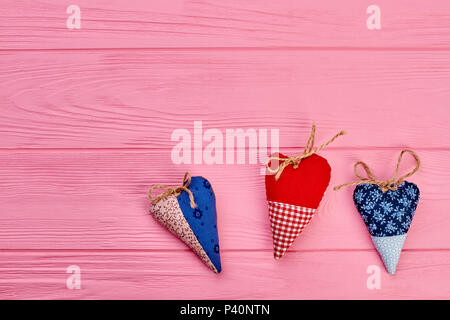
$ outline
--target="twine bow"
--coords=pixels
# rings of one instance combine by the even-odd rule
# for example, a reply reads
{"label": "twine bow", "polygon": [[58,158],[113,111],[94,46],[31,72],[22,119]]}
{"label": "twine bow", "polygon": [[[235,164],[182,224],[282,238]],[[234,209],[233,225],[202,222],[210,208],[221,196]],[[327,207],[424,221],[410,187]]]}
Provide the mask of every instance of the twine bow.
{"label": "twine bow", "polygon": [[[336,138],[347,133],[345,131],[341,131],[334,136],[334,137],[327,142],[323,144],[318,147],[314,148],[315,136],[316,126],[313,124],[310,136],[304,149],[301,155],[297,156],[294,156],[286,158],[281,158],[277,156],[273,156],[269,157],[266,165],[267,171],[271,174],[276,174],[274,179],[278,180],[280,177],[283,171],[287,166],[292,165],[294,169],[297,169],[299,164],[301,160],[306,158],[316,153],[333,142]],[[272,169],[269,164],[270,164],[272,160],[282,161],[276,169]]]}
{"label": "twine bow", "polygon": [[[372,173],[367,164],[361,161],[354,164],[354,169],[355,175],[361,180],[353,182],[344,184],[334,187],[335,192],[336,191],[344,187],[349,186],[357,185],[366,183],[378,185],[382,190],[383,193],[389,190],[395,191],[402,182],[408,177],[412,175],[419,169],[420,165],[420,160],[417,154],[410,150],[404,150],[400,153],[394,174],[392,178],[388,180],[377,180]],[[398,173],[402,157],[404,153],[409,153],[413,156],[416,161],[416,167],[412,170],[406,174],[397,178]],[[368,178],[364,178],[356,171],[360,164],[364,169],[367,174]]]}
{"label": "twine bow", "polygon": [[[196,208],[196,203],[195,205],[194,197],[192,191],[188,189],[188,187],[191,181],[191,177],[189,173],[190,172],[186,172],[184,177],[183,179],[183,183],[181,186],[177,187],[169,187],[165,185],[154,185],[149,189],[149,193],[148,193],[150,201],[152,201],[152,203],[156,203],[166,197],[170,195],[175,195],[173,196],[178,197],[181,193],[183,191],[187,192],[189,196],[191,209],[192,208]],[[157,196],[153,197],[152,192],[156,189],[161,189],[166,190],[166,191]]]}

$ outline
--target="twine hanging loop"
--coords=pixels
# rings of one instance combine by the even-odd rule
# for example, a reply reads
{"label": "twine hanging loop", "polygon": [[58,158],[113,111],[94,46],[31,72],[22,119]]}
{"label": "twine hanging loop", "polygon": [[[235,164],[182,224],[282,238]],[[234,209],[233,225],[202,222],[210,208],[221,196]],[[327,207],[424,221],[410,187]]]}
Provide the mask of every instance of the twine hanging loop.
{"label": "twine hanging loop", "polygon": [[[188,187],[191,181],[191,177],[188,171],[187,173],[186,171],[183,181],[182,185],[178,187],[169,187],[165,185],[153,185],[149,190],[149,198],[152,203],[156,203],[169,195],[173,195],[177,198],[184,190],[188,194],[190,201],[190,205],[192,209],[196,208],[196,205],[192,191],[188,189]],[[166,191],[154,197],[152,196],[152,192],[156,189],[161,189]]]}
{"label": "twine hanging loop", "polygon": [[[314,148],[316,127],[314,123],[311,130],[310,136],[305,147],[303,151],[300,155],[296,156],[292,156],[287,158],[281,158],[277,156],[273,156],[269,157],[266,165],[267,171],[271,174],[275,174],[275,178],[277,181],[280,177],[283,171],[287,166],[292,165],[294,169],[297,169],[301,160],[306,158],[316,153],[324,148],[330,144],[336,139],[340,136],[346,134],[346,131],[341,131],[332,138],[327,142],[319,146]],[[273,159],[280,162],[276,169],[272,169],[270,164]]]}
{"label": "twine hanging loop", "polygon": [[[414,151],[410,150],[402,150],[399,156],[394,174],[392,178],[387,180],[377,180],[374,176],[367,164],[361,161],[355,163],[354,168],[354,172],[359,181],[352,182],[344,184],[334,187],[335,192],[336,191],[344,187],[349,186],[357,185],[366,183],[371,184],[379,185],[383,193],[389,190],[393,191],[397,190],[398,186],[407,178],[411,176],[416,172],[417,172],[420,166],[420,160],[418,156]],[[402,158],[405,153],[411,154],[414,158],[416,162],[415,168],[406,174],[397,178],[398,173]],[[368,176],[365,178],[360,175],[357,170],[359,166],[362,166]]]}

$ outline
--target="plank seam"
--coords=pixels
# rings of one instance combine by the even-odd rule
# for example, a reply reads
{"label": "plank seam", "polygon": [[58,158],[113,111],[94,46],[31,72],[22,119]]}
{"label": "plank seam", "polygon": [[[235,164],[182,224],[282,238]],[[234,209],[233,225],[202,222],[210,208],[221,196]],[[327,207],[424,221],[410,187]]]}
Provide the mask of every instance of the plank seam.
{"label": "plank seam", "polygon": [[122,47],[107,47],[103,48],[99,47],[95,48],[30,48],[24,49],[14,48],[10,49],[4,48],[0,48],[0,52],[44,52],[89,51],[121,51],[125,50],[132,51],[400,51],[423,52],[429,51],[433,52],[438,51],[450,51],[450,47],[368,47],[336,47],[314,46],[272,46],[268,47]]}
{"label": "plank seam", "polygon": [[[174,252],[190,252],[190,249],[0,249],[0,253],[26,252],[35,253],[65,253],[69,252],[78,253],[88,252],[109,253],[152,253],[167,252],[165,253]],[[289,253],[299,253],[322,252],[376,252],[375,248],[360,249],[356,248],[350,248],[334,249],[324,248],[322,249],[290,250]],[[445,252],[450,251],[450,248],[406,248],[401,251],[404,252]],[[271,249],[224,249],[220,252],[270,252],[274,251]]]}
{"label": "plank seam", "polygon": [[[82,152],[90,151],[101,152],[114,152],[118,151],[125,152],[133,152],[160,151],[165,151],[173,149],[170,147],[165,148],[161,147],[139,147],[135,148],[123,147],[98,148],[92,147],[93,148],[88,147],[89,148],[0,148],[0,152],[10,153],[11,152],[21,152],[25,153],[32,152]],[[382,146],[360,147],[327,147],[327,150],[342,151],[365,151],[370,150],[374,151],[379,150],[398,150],[406,147],[402,145],[400,146]],[[414,147],[414,150],[431,151],[450,151],[450,146],[444,146],[440,147]],[[305,146],[289,146],[287,147],[280,147],[280,150],[285,150],[290,149],[301,150]],[[246,147],[245,150],[251,150]]]}

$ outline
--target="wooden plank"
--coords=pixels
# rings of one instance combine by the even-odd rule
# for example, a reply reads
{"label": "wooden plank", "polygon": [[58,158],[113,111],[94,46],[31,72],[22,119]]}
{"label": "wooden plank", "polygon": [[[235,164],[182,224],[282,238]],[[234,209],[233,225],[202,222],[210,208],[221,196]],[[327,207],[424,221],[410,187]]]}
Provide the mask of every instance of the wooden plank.
{"label": "wooden plank", "polygon": [[[219,0],[203,1],[174,0],[170,1],[123,0],[119,1],[98,0],[94,2],[87,0],[78,0],[74,3],[51,0],[32,2],[21,0],[3,0],[0,30],[0,49],[39,49],[120,48],[238,47],[351,47],[398,48],[416,49],[424,47],[449,49],[450,45],[450,3],[445,0],[435,0],[431,3],[418,0],[379,0],[375,3],[381,8],[381,30],[369,30],[366,23],[370,15],[365,12],[372,3],[353,0],[320,2],[311,0],[305,1],[246,1],[232,0],[225,3]],[[65,22],[70,15],[66,13],[67,6],[74,4],[81,8],[81,29],[68,29]]]}
{"label": "wooden plank", "polygon": [[[223,273],[217,276],[207,269],[192,253],[185,251],[159,252],[142,251],[120,252],[107,250],[103,251],[0,251],[0,298],[5,299],[271,299],[445,299],[449,297],[448,283],[442,280],[450,277],[450,251],[403,251],[396,274],[390,277],[382,266],[379,256],[374,250],[353,251],[296,252],[279,261],[272,259],[270,252],[238,251],[224,252],[222,256]],[[66,286],[66,279],[71,275],[66,273],[66,268],[71,265],[78,265],[81,271],[81,290],[69,290]],[[380,266],[380,290],[371,290],[367,288],[367,279],[371,276],[365,272],[370,265]]]}
{"label": "wooden plank", "polygon": [[284,147],[304,146],[314,120],[318,126],[318,139],[324,141],[343,128],[351,134],[338,140],[330,147],[395,147],[404,146],[433,148],[450,147],[448,137],[450,130],[448,124],[450,88],[450,56],[445,52],[362,52],[281,50],[201,51],[159,51],[119,50],[117,51],[0,53],[0,80],[2,84],[0,103],[3,113],[0,119],[0,148],[169,148],[177,143],[170,140],[175,129],[186,129],[193,135],[194,121],[202,121],[203,131],[215,128],[225,134],[227,129],[279,129],[279,144]]}
{"label": "wooden plank", "polygon": [[[0,249],[137,249],[180,250],[184,248],[183,244],[160,226],[148,214],[147,189],[154,184],[179,185],[186,169],[194,175],[203,175],[211,181],[217,196],[221,245],[223,249],[272,249],[272,242],[265,197],[264,178],[260,173],[261,165],[176,165],[170,162],[170,150],[128,151],[95,151],[0,152]],[[417,150],[422,162],[422,169],[408,180],[417,183],[421,191],[421,199],[405,247],[409,249],[448,248],[450,198],[448,191],[450,150]],[[341,249],[371,249],[372,245],[369,235],[352,202],[352,187],[336,192],[328,190],[317,215],[294,245],[291,250]],[[321,154],[326,157],[333,168],[331,186],[355,180],[352,165],[359,160],[365,160],[379,179],[391,178],[400,149],[366,150],[340,150],[324,150]],[[406,156],[400,172],[405,172],[414,166],[412,160]],[[289,149],[283,151],[287,154],[293,154],[299,150]]]}

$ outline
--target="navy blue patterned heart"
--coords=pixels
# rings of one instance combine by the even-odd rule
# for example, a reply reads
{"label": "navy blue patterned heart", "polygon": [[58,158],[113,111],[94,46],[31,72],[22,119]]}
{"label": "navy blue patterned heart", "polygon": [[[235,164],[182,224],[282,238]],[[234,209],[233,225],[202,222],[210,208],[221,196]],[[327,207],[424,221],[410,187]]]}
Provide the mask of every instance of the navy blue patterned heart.
{"label": "navy blue patterned heart", "polygon": [[389,190],[383,193],[381,189],[378,185],[370,184],[361,184],[356,187],[353,196],[356,207],[367,227],[370,233],[374,237],[396,236],[406,234],[408,231],[419,200],[419,188],[413,183],[404,181],[395,191]]}

